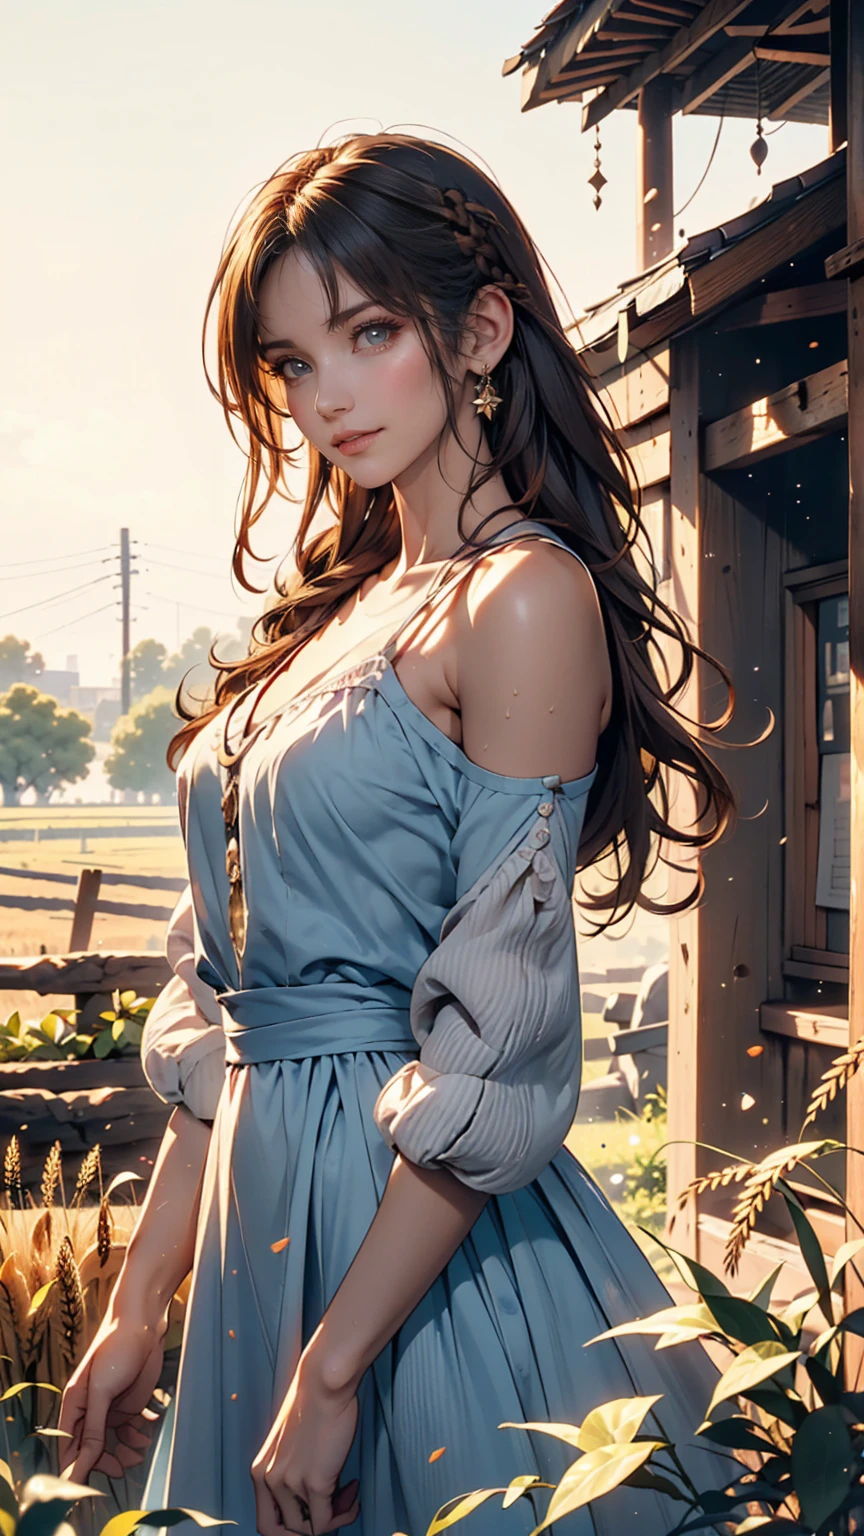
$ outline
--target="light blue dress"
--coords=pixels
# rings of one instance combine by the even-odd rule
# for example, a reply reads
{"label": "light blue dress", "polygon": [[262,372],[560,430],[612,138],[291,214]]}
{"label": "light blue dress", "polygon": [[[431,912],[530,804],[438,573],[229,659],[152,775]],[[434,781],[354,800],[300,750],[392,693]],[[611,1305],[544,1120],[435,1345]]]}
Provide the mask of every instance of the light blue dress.
{"label": "light blue dress", "polygon": [[[408,699],[391,662],[392,646],[306,693],[258,730],[241,766],[240,837],[249,928],[240,976],[229,937],[218,721],[202,731],[183,759],[178,782],[191,885],[168,938],[175,975],[153,1011],[143,1046],[144,1069],[158,1094],[214,1121],[205,1172],[178,1388],[154,1454],[144,1507],[186,1506],[234,1521],[240,1536],[256,1531],[250,1465],[265,1439],[299,1357],[361,1244],[386,1186],[396,1148],[427,1167],[444,1166],[491,1196],[467,1239],[360,1383],[358,1430],[341,1481],[360,1478],[360,1511],[351,1536],[423,1536],[438,1507],[456,1495],[532,1472],[556,1482],[574,1453],[550,1436],[496,1428],[502,1421],[581,1421],[591,1409],[616,1396],[663,1393],[656,1415],[667,1437],[687,1438],[703,1417],[714,1374],[698,1345],[653,1354],[650,1341],[631,1339],[582,1347],[603,1330],[669,1304],[667,1293],[598,1188],[562,1143],[575,1114],[581,1066],[579,995],[571,890],[586,803],[597,771],[575,781],[503,776],[476,765]],[[622,1490],[559,1523],[560,1536],[663,1536],[682,1508],[651,1492]],[[526,1536],[545,1507],[547,1493],[503,1511],[497,1496],[465,1520],[466,1536]],[[694,1448],[688,1464],[699,1485],[718,1481],[710,1453]]]}

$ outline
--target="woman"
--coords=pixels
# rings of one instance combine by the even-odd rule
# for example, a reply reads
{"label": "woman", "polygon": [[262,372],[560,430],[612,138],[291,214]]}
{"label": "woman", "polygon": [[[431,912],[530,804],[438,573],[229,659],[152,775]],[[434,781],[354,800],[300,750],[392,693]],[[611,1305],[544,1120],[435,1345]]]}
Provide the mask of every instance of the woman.
{"label": "woman", "polygon": [[[229,239],[210,298],[218,300],[218,400],[248,436],[248,470],[234,565],[242,581],[253,525],[283,485],[288,421],[309,458],[295,573],[259,622],[248,658],[221,665],[213,708],[185,722],[173,742],[191,884],[168,933],[175,976],[153,1009],[142,1052],[148,1079],[174,1111],[109,1313],[65,1394],[60,1424],[72,1435],[63,1462],[76,1480],[140,1460],[170,1295],[193,1268],[177,1396],[160,1437],[147,1491],[148,1506],[192,1506],[257,1532],[422,1533],[445,1500],[533,1468],[554,1482],[572,1457],[563,1444],[500,1422],[578,1420],[614,1396],[663,1393],[658,1422],[674,1438],[691,1432],[706,1406],[709,1378],[701,1354],[654,1355],[638,1340],[582,1346],[606,1328],[664,1305],[667,1294],[603,1197],[563,1145],[577,1106],[581,1060],[578,978],[571,895],[574,873],[614,850],[619,877],[590,905],[620,918],[639,901],[653,834],[705,847],[731,823],[731,790],[673,703],[699,652],[639,572],[631,548],[641,528],[622,457],[557,317],[534,246],[510,204],[476,165],[434,142],[380,133],[298,156],[263,185]],[[654,1491],[623,1490],[570,1518],[567,1532],[666,1531],[672,1506]],[[688,777],[700,792],[701,832],[670,825],[661,770]],[[536,1522],[527,1498],[502,1515],[496,1500],[471,1515],[473,1533],[527,1532]],[[653,662],[661,635],[680,646],[684,666],[674,687],[660,684]],[[325,532],[308,533],[322,502],[337,514]],[[693,1452],[694,1477],[705,1482],[705,1454]]]}

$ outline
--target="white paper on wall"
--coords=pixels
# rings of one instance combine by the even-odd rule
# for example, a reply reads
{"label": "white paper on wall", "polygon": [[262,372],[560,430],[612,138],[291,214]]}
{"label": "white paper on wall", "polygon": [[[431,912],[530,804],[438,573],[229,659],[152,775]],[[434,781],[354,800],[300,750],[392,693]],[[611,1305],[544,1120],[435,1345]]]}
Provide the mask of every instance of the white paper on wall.
{"label": "white paper on wall", "polygon": [[850,753],[826,753],[821,758],[820,822],[815,905],[823,907],[848,910],[850,905]]}

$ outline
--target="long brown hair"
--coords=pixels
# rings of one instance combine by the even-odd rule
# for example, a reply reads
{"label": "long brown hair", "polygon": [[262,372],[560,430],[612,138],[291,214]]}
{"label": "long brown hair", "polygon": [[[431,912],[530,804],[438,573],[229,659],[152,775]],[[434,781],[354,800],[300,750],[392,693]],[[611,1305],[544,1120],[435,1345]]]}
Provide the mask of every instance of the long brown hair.
{"label": "long brown hair", "polygon": [[[246,658],[215,663],[218,673],[212,709],[185,718],[168,751],[172,765],[198,730],[233,697],[271,672],[328,622],[364,580],[400,554],[401,532],[391,486],[365,490],[310,445],[284,446],[283,423],[287,418],[260,352],[257,299],[265,272],[290,250],[299,250],[314,265],[335,315],[340,271],[373,300],[413,321],[445,391],[448,429],[458,435],[449,361],[458,350],[472,303],[481,287],[494,282],[510,295],[515,319],[513,339],[492,380],[503,403],[484,429],[490,462],[475,465],[459,509],[459,524],[473,493],[500,474],[516,511],[555,528],[590,567],[600,594],[614,682],[612,716],[598,743],[598,772],[589,797],[579,855],[581,871],[610,855],[617,873],[605,891],[581,898],[587,910],[612,914],[596,931],[624,918],[636,904],[661,914],[683,910],[702,894],[702,871],[684,900],[663,905],[643,893],[654,838],[691,848],[710,846],[735,822],[732,787],[700,743],[702,733],[719,731],[731,717],[735,694],[727,670],[689,639],[682,623],[641,572],[632,551],[640,540],[654,565],[634,475],[587,371],[561,326],[535,245],[510,203],[484,172],[461,154],[433,141],[384,132],[351,136],[335,145],[299,154],[282,166],[257,192],[229,237],[208,300],[205,329],[218,296],[217,377],[207,379],[248,459],[232,566],[239,582],[254,592],[245,570],[252,530],[274,495],[291,500],[284,471],[305,448],[309,458],[308,484],[296,542],[296,573],[277,581],[277,599],[257,621]],[[674,706],[693,674],[696,657],[719,672],[728,690],[728,708],[712,725],[699,724]],[[696,821],[687,831],[670,823],[669,781],[677,774],[695,790]],[[337,511],[334,525],[310,537],[311,521],[325,499]],[[682,656],[678,677],[668,675],[669,641]],[[658,846],[654,860],[675,867]]]}

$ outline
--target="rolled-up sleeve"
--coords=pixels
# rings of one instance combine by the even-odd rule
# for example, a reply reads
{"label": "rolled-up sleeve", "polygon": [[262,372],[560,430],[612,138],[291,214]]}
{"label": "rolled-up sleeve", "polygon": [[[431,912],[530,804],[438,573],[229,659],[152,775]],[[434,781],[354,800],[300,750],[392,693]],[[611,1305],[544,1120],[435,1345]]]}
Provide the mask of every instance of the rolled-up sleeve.
{"label": "rolled-up sleeve", "polygon": [[153,1091],[166,1103],[183,1103],[198,1119],[212,1121],[225,1077],[225,1043],[220,1006],[212,989],[200,980],[196,972],[195,918],[190,889],[188,885],[172,916],[166,937],[166,952],[174,974],[156,1000],[145,1026],[141,1048],[142,1068]]}
{"label": "rolled-up sleeve", "polygon": [[411,1026],[420,1047],[419,1059],[404,1065],[382,1089],[375,1106],[375,1122],[388,1145],[426,1169],[446,1167],[467,1185],[494,1195],[514,1191],[535,1179],[561,1148],[575,1116],[581,1077],[581,1012],[572,891],[577,851],[591,775],[578,794],[552,775],[514,806],[513,795],[477,788],[460,821],[454,842],[458,871],[457,900],[443,921],[439,943],[417,973],[411,1000]]}

